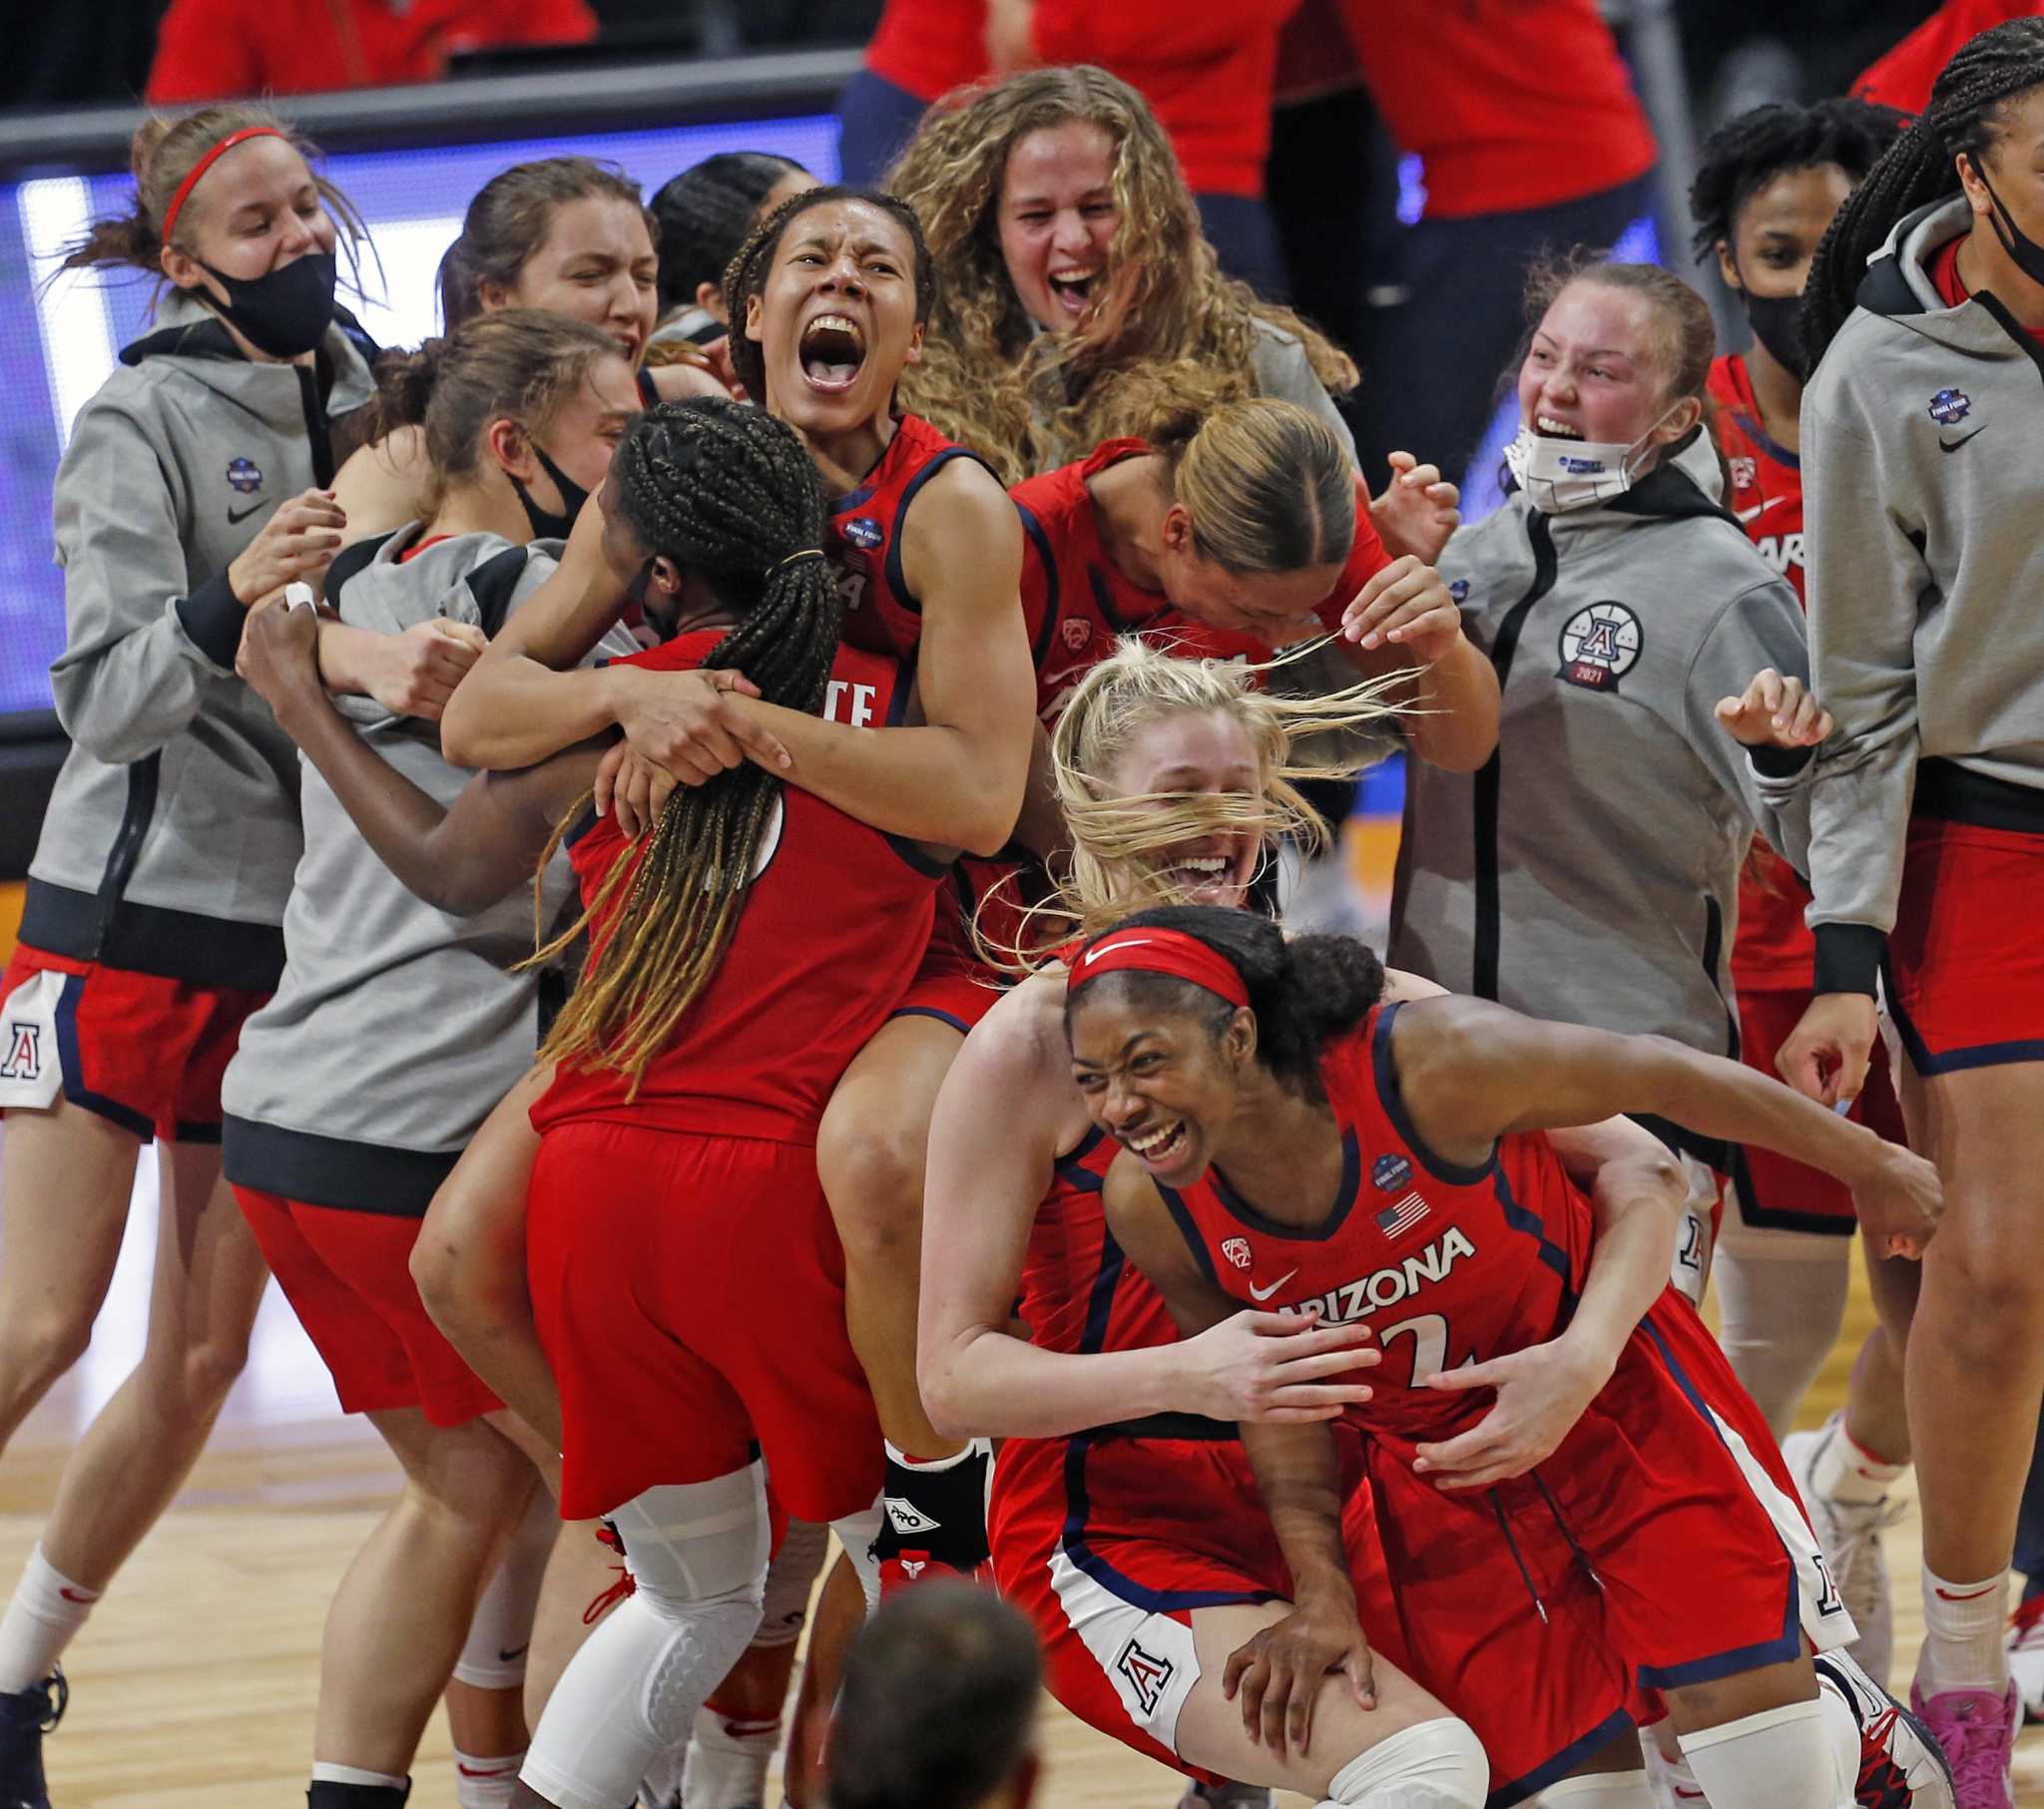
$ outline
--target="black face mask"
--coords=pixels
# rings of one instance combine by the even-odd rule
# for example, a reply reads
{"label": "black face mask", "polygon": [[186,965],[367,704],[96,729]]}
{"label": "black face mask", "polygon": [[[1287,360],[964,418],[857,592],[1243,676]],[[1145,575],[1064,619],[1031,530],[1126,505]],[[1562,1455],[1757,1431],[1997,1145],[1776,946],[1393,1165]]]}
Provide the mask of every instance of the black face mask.
{"label": "black face mask", "polygon": [[535,502],[526,485],[514,476],[509,478],[518,494],[536,539],[567,539],[590,493],[567,476],[545,451],[534,442],[532,450],[559,492],[564,510],[558,514],[541,509]]}
{"label": "black face mask", "polygon": [[1755,294],[1735,260],[1734,268],[1740,279],[1739,297],[1755,337],[1799,384],[1807,379],[1807,358],[1802,339],[1801,322],[1802,296],[1763,296]]}
{"label": "black face mask", "polygon": [[2044,246],[2023,232],[1989,185],[1983,169],[1976,162],[1975,169],[1994,209],[1992,222],[1997,236],[2008,257],[2033,281],[2044,285]]}
{"label": "black face mask", "polygon": [[253,281],[232,276],[207,263],[200,264],[228,294],[226,304],[208,294],[213,307],[260,350],[276,358],[292,358],[317,348],[333,318],[338,266],[333,252],[310,252]]}

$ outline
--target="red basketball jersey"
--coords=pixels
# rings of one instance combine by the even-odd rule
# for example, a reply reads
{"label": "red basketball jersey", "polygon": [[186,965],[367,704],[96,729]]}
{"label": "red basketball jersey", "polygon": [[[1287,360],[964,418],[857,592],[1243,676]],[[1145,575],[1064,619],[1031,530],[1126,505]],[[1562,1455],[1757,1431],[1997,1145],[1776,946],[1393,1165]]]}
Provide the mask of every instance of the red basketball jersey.
{"label": "red basketball jersey", "polygon": [[[637,1098],[627,1101],[624,1077],[609,1069],[563,1069],[531,1116],[538,1130],[572,1119],[617,1119],[686,1131],[809,1143],[830,1093],[855,1054],[882,1024],[915,971],[930,933],[933,896],[943,874],[911,845],[870,828],[793,785],[782,786],[733,934],[715,974],[644,1076]],[[822,710],[830,720],[883,725],[894,719],[906,691],[892,659],[839,648]],[[651,837],[632,848],[609,817],[589,818],[569,851],[585,900],[594,897],[616,858],[640,859]],[[723,637],[722,630],[685,634],[629,663],[663,671],[695,670]],[[632,880],[626,879],[613,899],[630,900]]]}
{"label": "red basketball jersey", "polygon": [[1070,1355],[1145,1348],[1176,1341],[1177,1329],[1160,1294],[1139,1269],[1129,1262],[1108,1229],[1100,1192],[1120,1146],[1095,1128],[1075,1149],[1058,1160],[1055,1178],[1032,1222],[1015,1313],[1029,1329],[1031,1344]]}
{"label": "red basketball jersey", "polygon": [[[1766,435],[1743,357],[1729,353],[1713,363],[1708,387],[1720,405],[1719,436],[1734,482],[1731,506],[1764,558],[1793,587],[1800,602],[1804,595],[1803,508],[1799,459]],[[1791,867],[1758,838],[1741,880],[1738,930],[1730,962],[1736,986],[1746,991],[1808,990],[1813,980],[1814,941],[1802,915],[1811,897]]]}
{"label": "red basketball jersey", "polygon": [[[1213,628],[1182,613],[1164,595],[1136,587],[1111,560],[1100,534],[1087,480],[1110,466],[1154,450],[1140,439],[1117,439],[1102,444],[1082,461],[1027,480],[1011,488],[1036,556],[1025,568],[1024,607],[1036,661],[1039,715],[1047,726],[1054,724],[1083,676],[1112,653],[1117,636],[1139,635],[1185,657],[1260,662],[1270,659],[1271,649],[1251,635]],[[1389,562],[1359,490],[1354,537],[1342,576],[1318,612],[1325,627],[1338,628],[1342,610],[1370,576]]]}
{"label": "red basketball jersey", "polygon": [[837,575],[843,606],[841,638],[851,647],[907,661],[918,645],[922,622],[920,601],[910,593],[902,572],[900,538],[908,508],[925,483],[955,458],[975,458],[920,417],[903,413],[880,461],[855,490],[833,502],[824,545]]}
{"label": "red basketball jersey", "polygon": [[1487,1391],[1436,1392],[1422,1386],[1427,1376],[1551,1340],[1566,1327],[1586,1269],[1593,1223],[1589,1200],[1569,1179],[1543,1133],[1517,1133],[1500,1139],[1488,1160],[1469,1168],[1447,1163],[1418,1140],[1405,1115],[1391,1043],[1398,1004],[1378,1006],[1360,1028],[1326,1046],[1319,1074],[1343,1135],[1344,1169],[1339,1194],[1325,1220],[1312,1230],[1280,1227],[1235,1193],[1217,1167],[1184,1192],[1159,1189],[1204,1271],[1228,1295],[1260,1310],[1297,1312],[1316,1304],[1325,1324],[1367,1323],[1384,1353],[1383,1365],[1366,1373],[1375,1398],[1348,1411],[1357,1425],[1407,1457],[1411,1443],[1451,1437],[1489,1412]]}

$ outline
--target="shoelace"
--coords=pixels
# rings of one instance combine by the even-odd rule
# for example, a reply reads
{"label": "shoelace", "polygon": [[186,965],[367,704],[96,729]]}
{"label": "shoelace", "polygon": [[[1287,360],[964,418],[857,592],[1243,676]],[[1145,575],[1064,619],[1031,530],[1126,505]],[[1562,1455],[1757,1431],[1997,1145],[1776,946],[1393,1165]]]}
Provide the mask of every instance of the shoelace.
{"label": "shoelace", "polygon": [[2004,1789],[2009,1757],[2009,1737],[1997,1711],[1968,1705],[1935,1731],[1952,1776],[1955,1796],[1960,1803],[1988,1800],[1988,1793]]}
{"label": "shoelace", "polygon": [[[612,1606],[636,1592],[636,1581],[627,1567],[621,1564],[616,1569],[616,1581],[592,1600],[583,1612],[584,1625],[595,1624]],[[595,1536],[598,1543],[623,1557],[624,1550],[621,1539],[609,1522],[599,1523]]]}

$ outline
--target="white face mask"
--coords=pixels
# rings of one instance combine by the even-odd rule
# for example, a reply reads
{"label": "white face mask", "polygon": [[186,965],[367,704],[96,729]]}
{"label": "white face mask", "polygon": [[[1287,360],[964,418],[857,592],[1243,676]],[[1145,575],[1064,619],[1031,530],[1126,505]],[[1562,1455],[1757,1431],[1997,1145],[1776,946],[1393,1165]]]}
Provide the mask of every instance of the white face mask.
{"label": "white face mask", "polygon": [[1559,514],[1615,498],[1631,490],[1636,479],[1633,456],[1674,409],[1670,408],[1632,443],[1589,442],[1544,435],[1525,424],[1505,449],[1504,458],[1514,478],[1535,508],[1546,514]]}

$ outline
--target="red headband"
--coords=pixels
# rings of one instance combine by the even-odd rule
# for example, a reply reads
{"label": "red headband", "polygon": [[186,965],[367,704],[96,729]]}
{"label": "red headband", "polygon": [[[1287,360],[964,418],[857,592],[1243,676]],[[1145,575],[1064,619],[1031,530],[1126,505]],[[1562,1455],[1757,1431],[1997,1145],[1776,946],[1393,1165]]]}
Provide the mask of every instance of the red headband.
{"label": "red headband", "polygon": [[193,188],[214,163],[229,150],[251,139],[266,136],[286,138],[286,134],[272,126],[255,126],[238,130],[225,137],[200,158],[173,195],[165,214],[161,237],[167,243],[171,240],[177,219]]}
{"label": "red headband", "polygon": [[1164,927],[1138,926],[1111,932],[1091,943],[1072,960],[1068,977],[1068,996],[1101,975],[1116,971],[1135,971],[1167,975],[1191,982],[1241,1009],[1250,1004],[1246,981],[1232,961],[1194,936]]}

